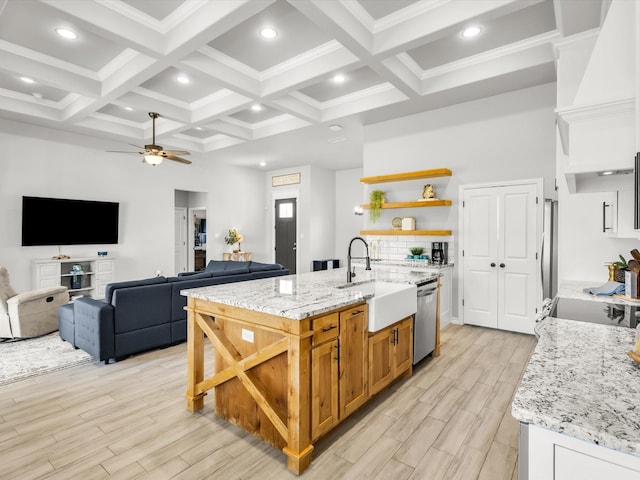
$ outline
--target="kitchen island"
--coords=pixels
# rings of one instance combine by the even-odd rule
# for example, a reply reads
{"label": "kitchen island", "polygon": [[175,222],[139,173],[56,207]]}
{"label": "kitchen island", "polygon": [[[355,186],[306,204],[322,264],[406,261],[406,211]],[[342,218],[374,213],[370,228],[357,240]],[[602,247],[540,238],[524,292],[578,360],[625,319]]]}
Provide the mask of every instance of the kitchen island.
{"label": "kitchen island", "polygon": [[[295,473],[303,472],[310,464],[314,441],[363,405],[372,396],[368,384],[384,385],[398,377],[412,373],[412,317],[400,318],[391,326],[385,342],[372,343],[367,328],[367,294],[358,288],[358,284],[374,280],[418,283],[438,277],[436,273],[424,272],[359,270],[352,287],[346,288],[346,269],[333,270],[192,289],[180,292],[188,297],[188,342],[187,407],[192,412],[202,409],[207,392],[215,387],[215,413],[286,453],[289,469]],[[205,335],[215,347],[215,372],[205,379],[204,351]]]}
{"label": "kitchen island", "polygon": [[548,318],[537,327],[540,337],[512,403],[512,414],[521,424],[519,467],[522,479],[593,479],[597,478],[640,479],[640,366],[628,357],[626,352],[635,346],[633,329],[561,319]]}

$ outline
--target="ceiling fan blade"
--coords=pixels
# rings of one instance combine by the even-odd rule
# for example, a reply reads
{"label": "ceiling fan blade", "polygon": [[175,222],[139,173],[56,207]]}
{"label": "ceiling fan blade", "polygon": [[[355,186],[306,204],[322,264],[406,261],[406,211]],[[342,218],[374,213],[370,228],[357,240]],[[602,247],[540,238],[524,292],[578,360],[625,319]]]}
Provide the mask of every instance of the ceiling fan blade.
{"label": "ceiling fan blade", "polygon": [[168,156],[164,156],[164,158],[182,163],[188,165],[193,163],[190,161],[177,156],[171,155],[166,155]]}
{"label": "ceiling fan blade", "polygon": [[133,151],[107,151],[106,152],[113,153],[117,153],[138,154],[143,153],[145,152]]}
{"label": "ceiling fan blade", "polygon": [[144,150],[144,147],[139,146],[134,144],[128,143],[128,144],[137,148],[137,149]]}
{"label": "ceiling fan blade", "polygon": [[190,152],[186,151],[172,150],[164,150],[162,151],[168,155],[190,155]]}

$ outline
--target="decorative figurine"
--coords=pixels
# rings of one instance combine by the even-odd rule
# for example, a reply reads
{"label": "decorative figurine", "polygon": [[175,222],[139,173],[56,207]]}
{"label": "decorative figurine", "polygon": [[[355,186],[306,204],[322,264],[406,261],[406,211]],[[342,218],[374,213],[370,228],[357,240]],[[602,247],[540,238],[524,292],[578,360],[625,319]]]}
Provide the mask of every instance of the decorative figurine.
{"label": "decorative figurine", "polygon": [[434,189],[432,184],[426,184],[423,189],[422,196],[423,199],[427,200],[435,198],[435,194]]}

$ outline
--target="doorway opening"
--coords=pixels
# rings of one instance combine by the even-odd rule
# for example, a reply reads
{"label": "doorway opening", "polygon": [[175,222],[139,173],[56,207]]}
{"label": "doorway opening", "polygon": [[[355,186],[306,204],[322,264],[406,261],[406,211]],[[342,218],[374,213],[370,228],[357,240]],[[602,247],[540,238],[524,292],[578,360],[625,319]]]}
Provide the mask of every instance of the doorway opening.
{"label": "doorway opening", "polygon": [[181,190],[175,190],[175,229],[174,233],[175,239],[175,269],[176,273],[189,271],[204,270],[206,265],[207,217],[207,193]]}
{"label": "doorway opening", "polygon": [[289,270],[291,274],[296,274],[297,252],[296,235],[297,229],[297,202],[296,198],[289,198],[285,199],[275,199],[275,261]]}

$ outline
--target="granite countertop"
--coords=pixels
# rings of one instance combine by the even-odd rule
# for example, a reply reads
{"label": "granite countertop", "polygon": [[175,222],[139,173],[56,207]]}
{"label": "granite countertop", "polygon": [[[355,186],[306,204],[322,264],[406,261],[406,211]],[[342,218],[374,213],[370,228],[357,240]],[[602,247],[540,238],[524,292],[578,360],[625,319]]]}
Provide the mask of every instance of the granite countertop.
{"label": "granite countertop", "polygon": [[607,303],[624,303],[624,304],[640,306],[640,301],[627,300],[618,296],[617,297],[604,295],[593,295],[583,292],[584,288],[597,287],[607,282],[600,282],[576,281],[564,281],[559,287],[557,294],[558,297],[562,297],[580,299],[589,300]]}
{"label": "granite countertop", "polygon": [[284,317],[290,319],[299,320],[361,302],[372,296],[363,292],[357,288],[358,284],[375,280],[399,283],[422,283],[436,278],[440,275],[432,271],[420,271],[403,268],[399,269],[387,268],[367,271],[362,267],[356,267],[356,276],[351,287],[346,288],[346,268],[329,270],[218,285],[193,289],[182,290],[181,294],[186,296]]}
{"label": "granite countertop", "polygon": [[628,357],[626,352],[634,348],[634,330],[630,329],[561,319],[549,318],[539,325],[540,338],[512,402],[512,414],[517,420],[545,428],[616,450],[640,456],[640,405],[636,405],[640,398],[640,366]]}

